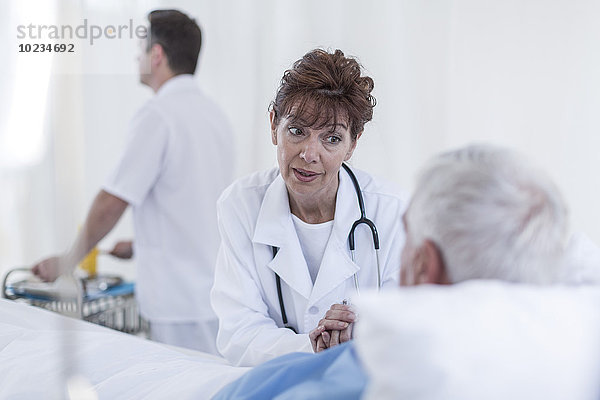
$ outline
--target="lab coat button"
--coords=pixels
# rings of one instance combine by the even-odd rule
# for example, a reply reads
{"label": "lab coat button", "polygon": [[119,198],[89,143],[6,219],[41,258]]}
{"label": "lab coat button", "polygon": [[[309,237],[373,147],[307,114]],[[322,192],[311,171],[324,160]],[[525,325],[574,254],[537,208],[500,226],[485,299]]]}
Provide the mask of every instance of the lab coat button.
{"label": "lab coat button", "polygon": [[308,311],[309,311],[309,313],[314,315],[318,313],[319,312],[319,308],[315,306],[311,306]]}

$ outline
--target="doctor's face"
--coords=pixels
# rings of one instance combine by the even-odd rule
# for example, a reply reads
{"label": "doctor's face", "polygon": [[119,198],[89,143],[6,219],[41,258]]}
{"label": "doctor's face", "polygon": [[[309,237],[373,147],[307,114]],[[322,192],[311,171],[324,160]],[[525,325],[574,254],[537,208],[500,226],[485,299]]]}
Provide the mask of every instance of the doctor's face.
{"label": "doctor's face", "polygon": [[356,140],[352,139],[349,125],[345,118],[338,120],[336,125],[330,124],[320,127],[314,127],[304,126],[301,118],[292,118],[288,116],[279,119],[278,124],[274,123],[274,111],[271,111],[271,125],[272,141],[277,147],[277,157],[280,171],[285,182],[289,194],[294,200],[304,204],[324,199],[335,198],[338,186],[338,173],[342,163],[350,158],[356,145]]}

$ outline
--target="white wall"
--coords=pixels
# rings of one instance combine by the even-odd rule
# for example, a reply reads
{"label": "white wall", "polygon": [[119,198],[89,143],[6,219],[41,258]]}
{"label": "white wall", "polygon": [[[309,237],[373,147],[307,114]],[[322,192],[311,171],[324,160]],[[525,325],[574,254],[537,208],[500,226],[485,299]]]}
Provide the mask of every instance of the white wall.
{"label": "white wall", "polygon": [[[596,153],[600,143],[600,54],[598,50],[600,2],[582,0],[462,0],[446,1],[274,0],[98,1],[57,0],[58,15],[103,24],[143,20],[144,13],[152,8],[175,7],[186,11],[198,20],[205,34],[197,79],[205,90],[224,108],[235,128],[237,157],[236,176],[275,164],[274,151],[269,139],[267,108],[284,70],[313,47],[339,48],[358,57],[375,82],[376,109],[374,119],[366,128],[353,161],[356,166],[384,176],[410,190],[416,170],[428,158],[440,150],[482,140],[513,147],[533,158],[555,178],[570,204],[574,229],[587,232],[596,242],[600,242],[600,191],[595,172],[600,170],[600,160]],[[123,146],[129,119],[151,92],[137,83],[134,41],[120,40],[84,47],[80,55],[51,76],[51,106],[48,110],[47,147],[43,160],[26,168],[3,168],[1,184],[11,190],[0,202],[0,269],[30,263],[52,251],[66,249],[95,194],[115,163]],[[117,239],[133,234],[129,215],[100,247],[107,248]],[[100,264],[132,274],[133,268],[102,259]]]}

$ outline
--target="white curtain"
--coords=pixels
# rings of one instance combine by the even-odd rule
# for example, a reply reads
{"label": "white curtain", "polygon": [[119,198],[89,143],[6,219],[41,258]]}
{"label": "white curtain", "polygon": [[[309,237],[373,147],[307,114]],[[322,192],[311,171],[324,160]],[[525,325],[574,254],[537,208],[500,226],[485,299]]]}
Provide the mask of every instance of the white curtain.
{"label": "white curtain", "polygon": [[[434,0],[424,1],[304,0],[231,0],[141,1],[57,1],[58,17],[68,15],[71,21],[86,18],[97,25],[125,23],[131,18],[141,24],[147,11],[154,8],[178,8],[195,17],[203,28],[204,40],[197,78],[203,88],[224,108],[235,129],[236,171],[237,177],[276,163],[269,137],[267,109],[284,70],[313,47],[338,48],[358,58],[375,82],[375,95],[378,101],[373,121],[367,125],[352,162],[356,166],[390,179],[409,191],[418,167],[436,152],[475,141],[508,145],[530,156],[556,179],[572,209],[573,229],[585,231],[600,243],[600,191],[595,174],[600,168],[598,153],[600,142],[600,54],[597,43],[600,36],[600,2],[589,0]],[[11,172],[12,188],[30,184],[25,193],[2,196],[0,267],[30,263],[53,250],[63,250],[73,237],[95,193],[120,156],[129,118],[152,93],[137,83],[134,40],[100,40],[93,46],[83,46],[78,63],[62,67],[64,73],[53,73],[49,78],[52,102],[46,104],[48,146],[37,164]],[[128,218],[101,246],[109,248],[113,241],[132,234]],[[3,112],[8,97],[2,91]],[[23,200],[34,193],[35,199]]]}
{"label": "white curtain", "polygon": [[27,251],[33,243],[40,248],[50,250],[53,245],[53,198],[54,188],[49,183],[52,179],[52,161],[47,155],[51,147],[48,131],[49,92],[53,54],[36,55],[19,52],[19,45],[29,44],[29,40],[16,40],[16,25],[27,24],[31,20],[42,19],[47,23],[54,23],[56,16],[55,1],[38,2],[22,1],[5,4],[0,20],[2,26],[1,41],[5,45],[0,80],[0,163],[0,273],[9,266],[15,266],[27,260]]}

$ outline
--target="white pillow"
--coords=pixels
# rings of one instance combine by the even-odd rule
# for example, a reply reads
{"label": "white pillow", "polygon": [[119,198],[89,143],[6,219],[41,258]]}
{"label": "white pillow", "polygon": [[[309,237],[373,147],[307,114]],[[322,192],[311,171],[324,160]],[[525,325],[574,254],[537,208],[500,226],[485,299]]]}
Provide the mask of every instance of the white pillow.
{"label": "white pillow", "polygon": [[600,287],[536,287],[488,281],[471,281],[453,286],[420,286],[379,294],[366,294],[357,301],[360,319],[356,327],[356,347],[370,379],[365,399],[453,399],[470,400],[493,399],[600,400]]}

